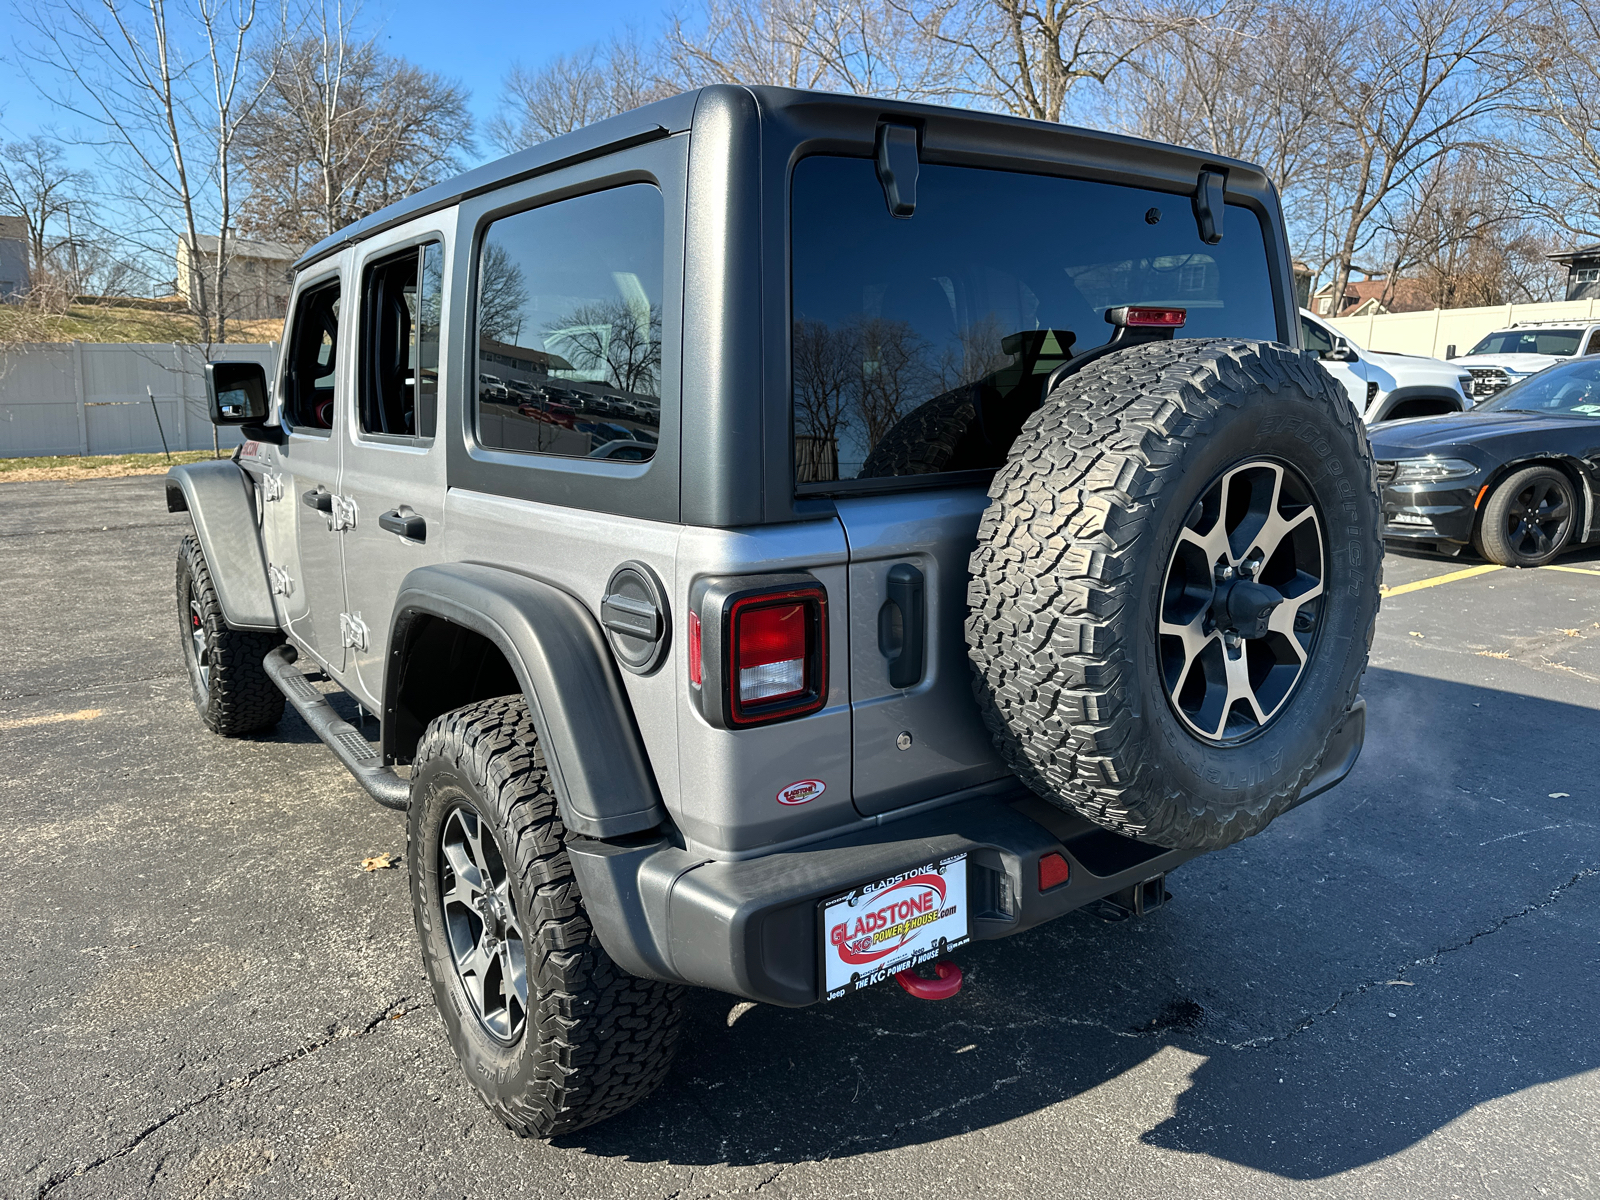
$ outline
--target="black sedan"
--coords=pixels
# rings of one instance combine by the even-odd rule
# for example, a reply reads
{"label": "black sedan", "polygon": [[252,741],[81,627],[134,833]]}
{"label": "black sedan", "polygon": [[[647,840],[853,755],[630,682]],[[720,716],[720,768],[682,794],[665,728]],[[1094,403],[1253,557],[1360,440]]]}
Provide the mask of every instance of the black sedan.
{"label": "black sedan", "polygon": [[1369,430],[1382,491],[1386,538],[1418,544],[1452,554],[1471,544],[1488,559],[1509,566],[1528,567],[1546,564],[1563,551],[1600,540],[1597,502],[1600,498],[1600,358],[1586,358],[1549,368],[1510,387],[1467,412],[1384,423]]}

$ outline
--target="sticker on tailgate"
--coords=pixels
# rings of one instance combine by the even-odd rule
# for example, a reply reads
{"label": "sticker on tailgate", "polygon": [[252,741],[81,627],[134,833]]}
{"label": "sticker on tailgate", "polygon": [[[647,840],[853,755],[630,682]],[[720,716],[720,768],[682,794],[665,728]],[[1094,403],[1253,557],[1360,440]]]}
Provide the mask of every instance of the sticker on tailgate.
{"label": "sticker on tailgate", "polygon": [[966,855],[962,853],[909,870],[825,901],[821,907],[825,995],[830,1000],[881,981],[968,941]]}

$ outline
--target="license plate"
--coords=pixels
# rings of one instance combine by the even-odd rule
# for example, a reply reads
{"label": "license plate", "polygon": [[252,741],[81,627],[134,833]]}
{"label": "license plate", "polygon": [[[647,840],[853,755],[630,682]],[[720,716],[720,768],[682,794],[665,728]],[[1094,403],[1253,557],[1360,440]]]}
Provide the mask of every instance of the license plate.
{"label": "license plate", "polygon": [[831,1000],[885,980],[891,976],[969,941],[965,852],[908,870],[824,901],[821,906],[823,972],[826,999]]}

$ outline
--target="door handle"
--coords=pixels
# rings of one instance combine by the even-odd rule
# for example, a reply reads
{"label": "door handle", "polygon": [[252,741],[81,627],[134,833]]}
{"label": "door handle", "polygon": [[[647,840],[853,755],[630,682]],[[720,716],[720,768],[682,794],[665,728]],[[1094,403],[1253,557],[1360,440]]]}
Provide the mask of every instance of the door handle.
{"label": "door handle", "polygon": [[910,564],[900,563],[890,568],[887,578],[887,598],[879,613],[879,649],[888,660],[890,685],[902,689],[912,687],[923,678],[926,639],[925,584],[923,573]]}
{"label": "door handle", "polygon": [[333,494],[320,487],[302,493],[302,501],[305,505],[322,513],[331,515],[333,508]]}
{"label": "door handle", "polygon": [[398,508],[379,515],[378,522],[381,529],[417,542],[424,542],[426,537],[426,523],[423,517],[413,512],[403,512]]}

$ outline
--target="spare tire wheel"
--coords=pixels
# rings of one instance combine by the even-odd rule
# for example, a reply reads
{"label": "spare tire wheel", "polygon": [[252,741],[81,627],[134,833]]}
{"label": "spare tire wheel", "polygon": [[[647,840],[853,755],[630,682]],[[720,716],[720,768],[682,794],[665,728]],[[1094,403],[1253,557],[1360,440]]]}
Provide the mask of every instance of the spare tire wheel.
{"label": "spare tire wheel", "polygon": [[972,562],[967,637],[979,707],[1001,753],[1023,781],[1040,796],[1116,832],[1173,848],[1216,849],[1255,833],[1293,805],[1321,763],[1330,737],[1357,698],[1378,608],[1381,571],[1380,505],[1367,438],[1342,390],[1316,362],[1278,344],[1216,339],[1157,342],[1111,354],[1061,382],[1025,425],[991,487]]}

